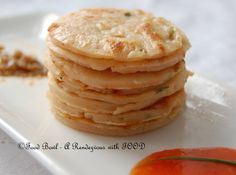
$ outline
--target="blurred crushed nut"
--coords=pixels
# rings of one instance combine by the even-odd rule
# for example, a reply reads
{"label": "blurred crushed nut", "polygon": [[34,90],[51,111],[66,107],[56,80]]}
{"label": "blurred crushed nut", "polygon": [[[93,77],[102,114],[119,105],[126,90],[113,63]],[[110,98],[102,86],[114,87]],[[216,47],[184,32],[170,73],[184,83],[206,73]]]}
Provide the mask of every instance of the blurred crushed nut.
{"label": "blurred crushed nut", "polygon": [[4,47],[0,45],[0,76],[14,76],[33,77],[38,76],[40,77],[47,76],[47,69],[34,57],[29,55],[25,55],[22,51],[18,50],[17,50],[11,55],[7,53],[4,51]]}
{"label": "blurred crushed nut", "polygon": [[4,46],[0,45],[0,51],[1,53],[4,49]]}
{"label": "blurred crushed nut", "polygon": [[21,58],[23,54],[20,50],[16,50],[13,55],[13,58],[17,59]]}
{"label": "blurred crushed nut", "polygon": [[125,16],[128,17],[132,16],[130,12],[128,12],[124,13]]}

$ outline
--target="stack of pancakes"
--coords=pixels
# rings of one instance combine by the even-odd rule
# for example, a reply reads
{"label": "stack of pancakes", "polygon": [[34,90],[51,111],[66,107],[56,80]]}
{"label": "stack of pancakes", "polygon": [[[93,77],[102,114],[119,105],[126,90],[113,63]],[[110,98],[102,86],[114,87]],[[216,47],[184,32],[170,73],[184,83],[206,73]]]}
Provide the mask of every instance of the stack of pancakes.
{"label": "stack of pancakes", "polygon": [[84,131],[105,135],[113,135],[122,136],[135,134],[145,132],[162,126],[175,118],[183,109],[185,102],[185,98],[184,85],[188,76],[185,66],[184,57],[190,45],[184,33],[173,24],[161,17],[156,17],[149,13],[139,10],[109,9],[85,9],[67,15],[62,17],[53,23],[48,30],[49,32],[47,41],[49,50],[49,56],[47,60],[47,65],[49,72],[49,83],[50,91],[49,95],[53,110],[56,116],[59,120],[73,128]]}

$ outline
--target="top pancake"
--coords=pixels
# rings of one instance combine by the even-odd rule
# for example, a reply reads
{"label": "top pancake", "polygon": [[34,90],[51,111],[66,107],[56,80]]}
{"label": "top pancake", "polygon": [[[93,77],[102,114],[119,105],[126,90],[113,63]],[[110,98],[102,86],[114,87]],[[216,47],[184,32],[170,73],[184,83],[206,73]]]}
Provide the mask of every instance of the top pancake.
{"label": "top pancake", "polygon": [[72,52],[94,58],[108,59],[112,59],[120,61],[134,61],[159,58],[170,54],[181,48],[186,51],[190,46],[188,40],[182,31],[168,21],[161,17],[156,17],[149,13],[139,10],[112,9],[108,8],[106,9],[100,8],[98,9],[84,9],[77,12],[71,13],[60,18],[51,25],[48,30],[50,39],[57,46],[72,51]]}

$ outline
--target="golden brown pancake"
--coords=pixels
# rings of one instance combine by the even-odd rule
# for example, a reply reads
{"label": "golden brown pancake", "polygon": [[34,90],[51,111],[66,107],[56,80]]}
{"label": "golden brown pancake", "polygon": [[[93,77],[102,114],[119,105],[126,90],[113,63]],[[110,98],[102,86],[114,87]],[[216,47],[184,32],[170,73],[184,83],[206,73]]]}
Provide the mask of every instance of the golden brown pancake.
{"label": "golden brown pancake", "polygon": [[125,73],[146,72],[160,71],[161,70],[174,65],[180,61],[184,58],[184,53],[185,53],[182,49],[178,50],[170,55],[157,59],[145,60],[128,62],[112,60],[104,59],[97,59],[88,57],[81,55],[75,54],[65,49],[60,48],[56,46],[48,39],[48,46],[50,50],[50,53],[56,57],[67,59],[82,66],[96,70],[100,71],[107,70],[111,70],[112,72]]}
{"label": "golden brown pancake", "polygon": [[75,80],[78,80],[84,84],[90,86],[95,87],[101,89],[125,89],[142,88],[152,86],[156,86],[161,84],[175,76],[179,72],[185,69],[185,65],[184,61],[182,61],[173,66],[160,71],[154,72],[142,72],[126,74],[121,74],[108,71],[97,71],[90,69],[84,67],[56,57],[51,56],[52,60],[48,60],[48,65],[49,69],[54,73],[52,74],[57,74],[60,76],[64,74],[69,77]]}
{"label": "golden brown pancake", "polygon": [[91,133],[96,134],[110,136],[126,136],[138,134],[153,130],[161,127],[167,124],[173,120],[178,116],[178,114],[182,112],[184,108],[184,106],[174,108],[172,112],[167,116],[153,120],[150,121],[137,124],[125,126],[119,126],[100,124],[92,121],[88,119],[74,117],[66,114],[62,113],[54,108],[53,110],[57,119],[66,125],[74,129]]}
{"label": "golden brown pancake", "polygon": [[71,13],[60,18],[51,25],[48,30],[49,32],[49,36],[52,42],[59,47],[67,49],[72,52],[94,58],[109,59],[121,61],[134,61],[139,60],[154,59],[169,55],[177,50],[182,48],[186,51],[190,46],[190,45],[184,33],[173,24],[162,17],[156,17],[149,13],[147,13],[141,10],[130,10],[120,9],[99,8],[95,9],[84,9],[77,12]]}
{"label": "golden brown pancake", "polygon": [[178,73],[175,77],[165,83],[160,87],[158,87],[155,89],[142,93],[130,95],[123,95],[112,93],[102,93],[91,90],[84,90],[78,89],[68,86],[64,83],[53,78],[53,76],[49,73],[48,78],[49,76],[50,83],[53,86],[57,86],[65,91],[69,93],[72,93],[81,97],[86,98],[103,101],[104,102],[120,105],[126,105],[124,104],[134,103],[151,100],[153,99],[156,101],[166,96],[168,96],[174,93],[183,88],[188,75],[186,71],[181,71],[183,72]]}
{"label": "golden brown pancake", "polygon": [[164,117],[169,115],[173,109],[184,104],[185,98],[185,96],[183,90],[180,91],[175,93],[170,96],[166,97],[152,105],[148,107],[141,110],[126,112],[126,113],[111,115],[113,114],[96,113],[86,112],[82,110],[78,109],[63,102],[52,94],[50,96],[51,101],[54,108],[63,113],[74,117],[90,119],[94,122],[104,124],[108,124],[120,126],[124,126],[142,122],[153,120],[155,119]]}

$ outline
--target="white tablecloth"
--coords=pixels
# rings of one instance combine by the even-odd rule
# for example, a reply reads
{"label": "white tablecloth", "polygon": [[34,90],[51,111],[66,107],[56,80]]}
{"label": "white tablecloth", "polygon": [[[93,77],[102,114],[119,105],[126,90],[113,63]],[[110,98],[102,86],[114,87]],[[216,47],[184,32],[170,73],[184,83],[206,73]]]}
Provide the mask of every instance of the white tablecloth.
{"label": "white tablecloth", "polygon": [[[236,0],[205,0],[201,2],[193,0],[130,0],[69,0],[49,0],[0,0],[0,17],[9,16],[24,13],[39,11],[45,11],[63,14],[84,7],[114,7],[137,8],[148,10],[159,16],[163,16],[172,21],[185,31],[192,44],[192,48],[187,55],[187,65],[189,69],[211,79],[219,82],[223,82],[226,86],[230,86],[236,88],[236,13]],[[0,174],[7,175],[13,174],[16,175],[45,175],[50,173],[36,161],[26,152],[18,149],[13,140],[7,136],[4,132],[0,130]]]}

